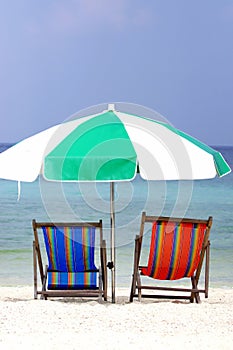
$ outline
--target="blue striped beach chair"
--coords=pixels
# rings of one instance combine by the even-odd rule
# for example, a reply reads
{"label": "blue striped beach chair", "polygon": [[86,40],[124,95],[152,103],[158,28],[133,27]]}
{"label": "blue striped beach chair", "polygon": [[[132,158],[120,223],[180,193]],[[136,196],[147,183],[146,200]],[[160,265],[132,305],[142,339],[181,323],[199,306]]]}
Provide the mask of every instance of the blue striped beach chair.
{"label": "blue striped beach chair", "polygon": [[[85,223],[44,223],[33,220],[32,224],[34,233],[33,251],[34,275],[34,298],[36,299],[39,294],[45,299],[49,297],[102,297],[107,301],[107,281],[106,244],[103,239],[102,230],[102,221]],[[100,266],[96,267],[95,262],[95,248],[96,232],[97,228],[99,232],[100,252]],[[39,239],[39,231],[41,231],[47,255],[47,264],[43,265]],[[38,285],[37,281],[38,269],[41,281],[41,290],[38,290]]]}
{"label": "blue striped beach chair", "polygon": [[[189,299],[192,303],[195,298],[195,302],[200,303],[200,297],[199,293],[204,293],[206,298],[208,297],[209,273],[209,252],[210,246],[209,237],[212,221],[211,217],[207,220],[186,219],[165,217],[147,216],[145,212],[142,215],[140,233],[135,240],[135,249],[133,275],[130,297],[131,303],[134,297],[143,298],[154,298]],[[187,278],[191,280],[191,287],[173,287],[148,285],[142,284],[143,276],[149,277],[155,280],[172,281]],[[145,223],[149,223],[151,227],[151,239],[147,266],[140,266],[140,259],[142,247],[142,241],[145,230]],[[198,288],[198,284],[204,259],[205,259],[205,268],[204,289]],[[156,290],[173,292],[171,295],[161,294],[162,295],[150,294],[142,294],[142,290],[152,291]],[[182,292],[180,296],[177,292]]]}

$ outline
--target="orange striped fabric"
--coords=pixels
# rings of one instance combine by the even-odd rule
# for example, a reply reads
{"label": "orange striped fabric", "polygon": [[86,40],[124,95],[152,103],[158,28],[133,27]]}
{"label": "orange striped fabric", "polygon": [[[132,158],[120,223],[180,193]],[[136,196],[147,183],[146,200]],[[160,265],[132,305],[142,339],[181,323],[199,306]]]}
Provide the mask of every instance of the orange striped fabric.
{"label": "orange striped fabric", "polygon": [[156,279],[165,280],[174,280],[186,277],[191,277],[197,268],[200,258],[200,254],[203,242],[206,226],[205,224],[197,224],[181,222],[182,223],[170,222],[154,222],[152,228],[152,232],[150,250],[147,267],[142,269],[142,274]]}

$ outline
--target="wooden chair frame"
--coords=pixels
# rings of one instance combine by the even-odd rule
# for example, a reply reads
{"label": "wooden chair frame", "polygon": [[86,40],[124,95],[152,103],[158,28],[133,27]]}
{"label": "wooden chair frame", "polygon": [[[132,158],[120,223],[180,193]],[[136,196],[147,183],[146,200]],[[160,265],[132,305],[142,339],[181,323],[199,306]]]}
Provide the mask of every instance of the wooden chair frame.
{"label": "wooden chair frame", "polygon": [[[200,297],[199,293],[204,293],[206,298],[208,297],[209,279],[209,269],[210,247],[210,243],[209,239],[210,231],[212,224],[212,217],[209,217],[208,220],[186,219],[167,217],[147,216],[145,212],[143,212],[141,222],[140,231],[139,235],[136,236],[135,240],[134,263],[132,281],[130,296],[130,302],[132,302],[134,297],[138,297],[140,301],[142,297],[147,298],[174,299],[187,299],[191,301],[189,302],[194,302],[194,298],[197,303],[200,303]],[[194,274],[191,278],[191,288],[186,288],[176,287],[178,288],[166,287],[154,286],[142,285],[141,276],[141,271],[144,266],[139,266],[144,230],[145,223],[154,223],[155,221],[159,222],[164,221],[168,222],[169,221],[181,223],[181,222],[202,223],[206,224],[206,228],[201,252],[199,264]],[[142,290],[155,290],[175,292],[187,292],[186,295],[166,295],[146,294],[142,294]],[[204,260],[205,258],[205,266],[204,289],[198,288],[198,284]],[[151,278],[147,276],[143,276],[147,278]]]}
{"label": "wooden chair frame", "polygon": [[[42,299],[46,299],[49,297],[97,297],[101,299],[107,300],[107,264],[106,243],[103,238],[102,219],[97,222],[66,223],[68,222],[63,223],[59,222],[54,223],[48,222],[38,222],[34,219],[32,222],[33,232],[34,232],[33,251],[33,260],[34,282],[34,299],[38,299],[37,298],[40,294]],[[97,272],[99,275],[99,288],[94,290],[83,289],[77,290],[49,290],[46,288],[47,280],[48,266],[43,264],[42,257],[39,240],[38,229],[41,229],[43,227],[86,227],[91,226],[95,227],[99,229],[100,237],[100,266]],[[37,279],[38,275],[38,268],[41,281],[41,290],[38,290],[38,283]]]}

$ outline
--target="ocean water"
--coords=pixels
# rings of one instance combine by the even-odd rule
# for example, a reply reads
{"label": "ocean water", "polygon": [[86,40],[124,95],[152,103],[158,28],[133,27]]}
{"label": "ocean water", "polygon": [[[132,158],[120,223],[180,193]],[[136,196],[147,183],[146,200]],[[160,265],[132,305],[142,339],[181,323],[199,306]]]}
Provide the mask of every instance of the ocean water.
{"label": "ocean water", "polygon": [[[233,287],[232,271],[233,267],[233,172],[225,177],[199,181],[155,181],[147,182],[138,177],[132,182],[124,182],[115,184],[116,238],[116,248],[117,286],[130,288],[133,262],[134,244],[135,235],[139,233],[141,212],[145,210],[148,214],[157,215],[201,218],[205,219],[213,215],[213,224],[210,237],[211,241],[210,287]],[[107,241],[108,251],[108,260],[110,260],[109,184],[82,184],[72,183],[60,184],[47,182],[39,177],[34,183],[21,183],[20,199],[17,200],[18,192],[17,183],[12,181],[0,180],[0,198],[1,202],[0,219],[0,285],[33,285],[32,247],[33,235],[31,222],[34,217],[37,221],[78,221],[103,219],[104,227],[104,237]],[[233,169],[233,147],[214,147],[221,152]],[[146,235],[144,241],[145,253],[149,246],[149,240]],[[9,144],[0,144],[0,152],[9,147]]]}

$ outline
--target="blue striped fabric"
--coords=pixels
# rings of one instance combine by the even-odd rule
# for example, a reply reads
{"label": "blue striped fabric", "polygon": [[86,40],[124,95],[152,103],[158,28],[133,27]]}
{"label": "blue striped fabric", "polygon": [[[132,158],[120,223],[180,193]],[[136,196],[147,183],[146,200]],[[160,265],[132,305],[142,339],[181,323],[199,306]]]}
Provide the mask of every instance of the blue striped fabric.
{"label": "blue striped fabric", "polygon": [[97,276],[96,272],[78,272],[74,273],[68,272],[48,272],[48,289],[53,290],[74,290],[90,289],[92,290],[97,289]]}
{"label": "blue striped fabric", "polygon": [[89,270],[97,270],[94,261],[95,227],[42,227],[44,238],[48,259],[49,264],[48,271],[71,272],[83,272]]}

